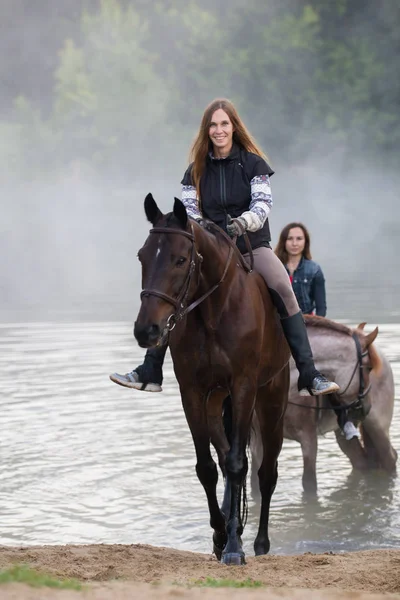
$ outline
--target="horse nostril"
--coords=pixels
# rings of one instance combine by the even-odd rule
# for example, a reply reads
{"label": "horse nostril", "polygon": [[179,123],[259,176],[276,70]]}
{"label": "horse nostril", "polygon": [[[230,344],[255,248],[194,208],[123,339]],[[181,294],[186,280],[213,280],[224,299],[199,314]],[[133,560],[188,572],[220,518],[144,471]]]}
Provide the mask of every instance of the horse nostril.
{"label": "horse nostril", "polygon": [[155,339],[159,337],[160,333],[160,328],[157,324],[153,324],[145,326],[139,325],[135,323],[133,332],[135,337],[139,343],[144,343]]}
{"label": "horse nostril", "polygon": [[149,336],[158,336],[160,332],[160,329],[158,325],[154,324],[152,324],[149,329]]}

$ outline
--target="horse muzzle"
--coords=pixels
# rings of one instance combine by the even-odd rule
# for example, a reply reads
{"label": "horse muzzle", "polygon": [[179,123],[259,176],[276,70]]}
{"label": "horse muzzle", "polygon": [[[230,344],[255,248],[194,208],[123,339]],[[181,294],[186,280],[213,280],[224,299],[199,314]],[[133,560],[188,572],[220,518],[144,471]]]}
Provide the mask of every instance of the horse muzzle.
{"label": "horse muzzle", "polygon": [[136,321],[133,332],[136,339],[140,347],[145,348],[149,348],[157,346],[160,340],[161,334],[162,333],[160,327],[156,324],[146,325],[142,325],[137,322]]}

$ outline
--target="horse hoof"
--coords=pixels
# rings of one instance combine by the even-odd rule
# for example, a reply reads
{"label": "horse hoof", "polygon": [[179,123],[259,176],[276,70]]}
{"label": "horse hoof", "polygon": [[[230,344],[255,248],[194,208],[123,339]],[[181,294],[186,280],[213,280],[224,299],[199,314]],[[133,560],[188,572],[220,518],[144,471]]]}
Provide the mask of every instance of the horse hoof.
{"label": "horse hoof", "polygon": [[245,565],[245,557],[244,553],[227,553],[223,554],[221,559],[221,563],[227,565],[239,565],[237,566]]}
{"label": "horse hoof", "polygon": [[268,554],[269,552],[270,546],[269,542],[268,544],[256,545],[254,547],[255,552],[255,556],[259,556]]}
{"label": "horse hoof", "polygon": [[217,560],[220,561],[222,556],[223,551],[226,545],[227,538],[226,533],[219,533],[215,532],[213,535],[213,551],[216,556]]}
{"label": "horse hoof", "polygon": [[213,547],[213,552],[215,555],[218,561],[222,561],[221,560],[223,550],[224,549],[219,547],[214,544]]}

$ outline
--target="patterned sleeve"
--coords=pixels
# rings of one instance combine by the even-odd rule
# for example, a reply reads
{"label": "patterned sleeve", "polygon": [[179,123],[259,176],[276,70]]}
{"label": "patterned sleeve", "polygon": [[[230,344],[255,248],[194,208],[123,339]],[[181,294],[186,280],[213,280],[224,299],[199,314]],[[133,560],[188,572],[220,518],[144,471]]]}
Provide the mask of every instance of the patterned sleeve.
{"label": "patterned sleeve", "polygon": [[266,221],[273,204],[272,199],[270,181],[269,175],[265,174],[255,176],[250,180],[251,192],[251,199],[249,209],[241,215],[246,221],[248,231],[254,232],[262,228]]}
{"label": "patterned sleeve", "polygon": [[198,220],[202,218],[201,211],[200,213],[199,205],[196,188],[192,185],[186,185],[182,183],[182,193],[181,198],[184,205],[186,209],[188,216],[194,219]]}

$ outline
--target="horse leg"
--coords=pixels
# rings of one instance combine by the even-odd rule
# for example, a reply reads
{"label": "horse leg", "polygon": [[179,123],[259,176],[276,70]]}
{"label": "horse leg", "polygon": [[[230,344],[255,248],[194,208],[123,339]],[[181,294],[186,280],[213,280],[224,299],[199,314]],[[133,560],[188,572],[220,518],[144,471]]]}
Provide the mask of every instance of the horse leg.
{"label": "horse leg", "polygon": [[[230,448],[232,421],[231,399],[229,395],[224,401],[225,391],[221,397],[215,394],[216,398],[213,397],[213,403],[209,397],[208,406],[208,420],[211,442],[217,453],[219,465],[225,480],[224,495],[223,501],[221,506],[221,510],[226,522],[230,511],[231,489],[229,483],[226,479],[226,470],[225,466],[226,460],[226,456]],[[222,552],[226,542],[226,533],[222,537],[215,533],[213,538],[214,544],[214,551],[218,560],[221,560]]]}
{"label": "horse leg", "polygon": [[392,446],[388,435],[378,422],[373,420],[372,415],[369,415],[362,423],[360,427],[366,455],[367,464],[367,468],[380,468],[390,474],[396,473],[397,452]]}
{"label": "horse leg", "polygon": [[214,531],[213,538],[214,552],[219,560],[227,540],[225,518],[219,507],[217,496],[218,471],[210,450],[210,432],[208,424],[206,404],[206,397],[195,393],[184,393],[181,391],[184,410],[194,443],[197,461],[196,466],[196,472],[199,480],[203,486],[207,498],[210,516],[210,526]]}
{"label": "horse leg", "polygon": [[[232,402],[230,396],[226,397],[222,403],[220,402],[221,398],[218,394],[214,394],[213,399],[212,406],[210,406],[210,398],[208,404],[208,421],[210,429],[211,442],[216,450],[218,456],[220,467],[225,478],[225,484],[223,501],[221,507],[221,511],[227,520],[230,514],[231,508],[231,500],[232,490],[230,478],[226,478],[226,470],[225,466],[227,454],[229,451],[232,440]],[[222,407],[223,403],[223,420],[221,416]],[[216,548],[215,551],[218,558],[218,552]],[[257,478],[257,490],[258,488],[258,476]],[[218,399],[216,401],[214,396]]]}
{"label": "horse leg", "polygon": [[300,440],[303,458],[303,474],[302,479],[303,489],[306,494],[312,496],[317,494],[317,487],[316,464],[318,445],[316,428],[315,427],[308,429],[304,432],[305,434]]}
{"label": "horse leg", "polygon": [[336,430],[335,433],[338,445],[343,452],[349,459],[353,468],[360,470],[365,470],[368,468],[368,464],[367,455],[358,438],[354,438],[351,440],[346,440],[342,434],[340,430]]}
{"label": "horse leg", "polygon": [[246,448],[249,435],[256,393],[256,388],[248,378],[242,377],[240,380],[236,379],[231,389],[232,409],[232,420],[231,443],[230,449],[227,455],[225,464],[226,470],[226,489],[224,506],[229,507],[229,514],[227,522],[227,542],[222,554],[222,563],[229,565],[233,564],[238,565],[245,563],[245,557],[242,545],[241,537],[244,527],[241,512],[242,502],[246,507],[246,495],[245,486],[248,467],[248,462],[246,454]]}
{"label": "horse leg", "polygon": [[263,456],[261,465],[258,472],[261,497],[261,505],[259,527],[254,544],[255,555],[268,554],[270,547],[270,543],[268,531],[270,504],[272,495],[275,489],[278,475],[278,458],[283,442],[284,404],[283,399],[287,393],[289,382],[289,369],[284,369],[271,383],[257,392],[256,410],[263,447]]}
{"label": "horse leg", "polygon": [[[225,461],[226,463],[226,456],[229,451],[232,441],[232,401],[230,395],[224,399],[223,406],[223,426],[225,437],[227,444],[227,449],[225,455]],[[224,471],[225,483],[223,501],[221,506],[221,510],[227,520],[230,513],[231,503],[231,490],[230,481],[226,477],[226,468]]]}
{"label": "horse leg", "polygon": [[251,489],[253,497],[259,499],[260,495],[258,472],[262,464],[263,452],[263,448],[260,430],[260,427],[256,411],[253,414],[252,426],[250,438],[251,464]]}
{"label": "horse leg", "polygon": [[212,393],[208,399],[207,406],[207,415],[211,442],[218,456],[218,462],[222,473],[225,479],[225,464],[226,456],[229,450],[230,444],[230,437],[229,433],[231,425],[230,396],[225,399],[226,391],[219,391]]}

